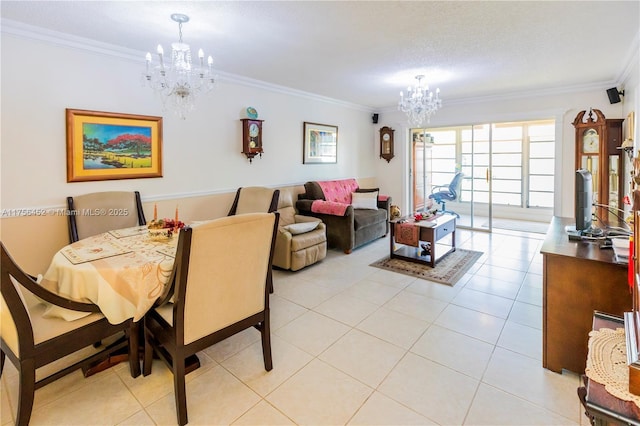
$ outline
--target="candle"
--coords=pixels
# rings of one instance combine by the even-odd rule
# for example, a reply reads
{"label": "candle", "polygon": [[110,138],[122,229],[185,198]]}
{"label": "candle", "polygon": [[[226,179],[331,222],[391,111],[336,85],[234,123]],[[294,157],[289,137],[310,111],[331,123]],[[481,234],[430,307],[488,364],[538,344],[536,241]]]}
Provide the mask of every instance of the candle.
{"label": "candle", "polygon": [[178,206],[176,206],[175,217],[175,221],[177,227],[178,221]]}
{"label": "candle", "polygon": [[154,213],[153,220],[156,221],[157,219],[157,204],[154,204]]}

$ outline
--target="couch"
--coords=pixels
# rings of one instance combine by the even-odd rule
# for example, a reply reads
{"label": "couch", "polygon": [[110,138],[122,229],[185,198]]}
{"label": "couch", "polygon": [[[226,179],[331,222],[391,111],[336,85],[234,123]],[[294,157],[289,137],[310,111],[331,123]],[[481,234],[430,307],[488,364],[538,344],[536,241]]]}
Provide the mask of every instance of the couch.
{"label": "couch", "polygon": [[296,204],[296,208],[301,215],[311,216],[321,219],[327,227],[327,242],[329,247],[338,247],[348,254],[354,249],[374,240],[385,236],[389,231],[389,210],[391,203],[391,197],[379,194],[379,188],[360,188],[355,178],[329,181],[309,181],[304,184],[305,192],[299,195]]}
{"label": "couch", "polygon": [[279,227],[276,237],[273,265],[279,268],[296,271],[320,261],[326,257],[327,249],[326,226],[317,218],[297,214],[294,205],[294,200],[297,196],[293,188],[281,190],[277,210],[280,214]]}

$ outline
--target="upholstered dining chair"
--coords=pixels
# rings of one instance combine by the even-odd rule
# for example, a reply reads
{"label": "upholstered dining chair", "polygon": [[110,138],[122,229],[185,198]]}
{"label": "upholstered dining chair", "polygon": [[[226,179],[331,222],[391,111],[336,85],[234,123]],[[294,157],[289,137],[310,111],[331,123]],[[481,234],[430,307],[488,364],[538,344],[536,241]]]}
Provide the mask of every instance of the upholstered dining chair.
{"label": "upholstered dining chair", "polygon": [[[129,353],[130,371],[133,378],[140,374],[140,367],[138,355],[138,325],[129,320],[117,325],[110,324],[94,304],[76,302],[57,295],[40,286],[33,277],[25,273],[16,263],[6,250],[5,245],[1,243],[1,283],[2,309],[0,313],[0,375],[4,367],[5,355],[14,364],[19,373],[19,392],[16,419],[16,424],[20,426],[29,424],[36,390],[76,370],[87,366],[117,350],[128,347]],[[60,318],[43,318],[46,305],[35,298],[67,309],[89,313],[84,317],[70,322]],[[75,358],[82,354],[82,359],[45,377],[36,380],[36,370],[76,352]],[[123,331],[127,339],[118,339],[113,345],[95,349],[94,343],[118,336]],[[77,352],[87,347],[87,352]]]}
{"label": "upholstered dining chair", "polygon": [[130,192],[126,191],[109,191],[103,192],[90,193],[74,197],[67,197],[68,219],[70,242],[74,242],[87,237],[112,230],[147,224],[145,218],[139,191]]}
{"label": "upholstered dining chair", "polygon": [[268,276],[272,261],[279,213],[252,213],[225,217],[181,230],[176,254],[173,302],[154,307],[144,316],[145,346],[143,365],[143,375],[150,375],[154,351],[168,365],[174,376],[174,387],[178,424],[183,425],[188,423],[185,381],[185,359],[194,354],[247,328],[254,327],[261,332],[264,367],[269,372],[272,368]]}
{"label": "upholstered dining chair", "polygon": [[236,192],[235,198],[228,214],[228,216],[239,214],[262,212],[273,212],[277,209],[280,190],[263,187],[240,187]]}
{"label": "upholstered dining chair", "polygon": [[[275,189],[263,187],[241,187],[237,189],[235,197],[229,212],[228,216],[239,214],[265,212],[275,212],[278,207],[280,189]],[[270,270],[268,281],[269,290],[272,294],[274,290],[273,284],[272,270]]]}

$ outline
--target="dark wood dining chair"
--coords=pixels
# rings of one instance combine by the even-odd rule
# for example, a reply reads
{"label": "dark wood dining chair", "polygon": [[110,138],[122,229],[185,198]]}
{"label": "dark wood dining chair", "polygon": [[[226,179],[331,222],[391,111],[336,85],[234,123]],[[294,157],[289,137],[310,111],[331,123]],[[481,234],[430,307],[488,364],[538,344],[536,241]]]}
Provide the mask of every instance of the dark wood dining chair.
{"label": "dark wood dining chair", "polygon": [[[119,349],[129,348],[130,371],[133,378],[140,374],[140,367],[138,355],[138,325],[130,320],[116,325],[109,323],[95,304],[76,302],[57,295],[40,286],[33,277],[25,273],[15,262],[6,250],[5,245],[1,243],[1,269],[0,273],[2,304],[0,315],[0,376],[4,367],[5,355],[14,364],[19,373],[19,391],[16,421],[17,426],[28,425],[31,415],[36,390],[74,371],[87,366]],[[45,304],[39,302],[29,303],[26,291],[45,302],[75,311],[88,312],[87,316],[70,322],[60,318],[44,318]],[[36,370],[82,349],[92,347],[91,353],[80,360],[45,377],[36,380]],[[112,345],[95,349],[94,343],[119,336],[123,332],[127,339],[119,339]]]}
{"label": "dark wood dining chair", "polygon": [[239,214],[262,212],[273,212],[277,210],[279,195],[280,191],[277,189],[262,187],[241,187],[237,189],[235,197],[229,212],[228,216]]}
{"label": "dark wood dining chair", "polygon": [[79,196],[67,197],[68,219],[70,243],[87,237],[113,230],[137,226],[146,224],[140,193],[136,191],[132,192],[126,191],[109,191],[84,194]]}
{"label": "dark wood dining chair", "polygon": [[160,305],[150,310],[144,317],[145,344],[143,371],[145,376],[151,373],[153,353],[157,354],[172,370],[178,423],[182,425],[188,423],[185,380],[185,362],[186,358],[247,328],[254,327],[261,332],[264,365],[267,372],[272,369],[268,278],[273,256],[279,213],[254,213],[224,217],[180,231],[176,257],[173,302]]}

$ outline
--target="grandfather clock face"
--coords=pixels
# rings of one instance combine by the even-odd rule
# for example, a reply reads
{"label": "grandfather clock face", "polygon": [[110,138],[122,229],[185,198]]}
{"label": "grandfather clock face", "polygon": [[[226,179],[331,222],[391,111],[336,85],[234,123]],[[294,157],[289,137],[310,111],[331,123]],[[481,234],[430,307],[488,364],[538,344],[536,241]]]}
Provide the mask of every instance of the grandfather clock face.
{"label": "grandfather clock face", "polygon": [[585,131],[583,135],[582,145],[582,149],[583,153],[590,153],[595,154],[599,153],[600,145],[599,134],[595,129],[591,128]]}

